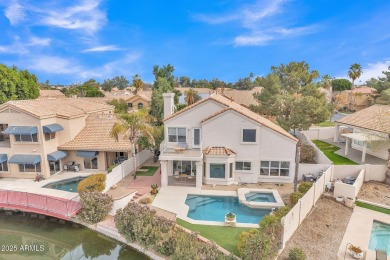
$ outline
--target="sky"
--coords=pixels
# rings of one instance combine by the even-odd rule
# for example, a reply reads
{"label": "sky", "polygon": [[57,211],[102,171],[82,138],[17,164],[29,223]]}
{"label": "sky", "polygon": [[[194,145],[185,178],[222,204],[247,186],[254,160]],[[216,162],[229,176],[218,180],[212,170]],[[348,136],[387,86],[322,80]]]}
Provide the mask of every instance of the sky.
{"label": "sky", "polygon": [[173,1],[147,0],[141,1],[127,0],[55,0],[51,1],[21,0],[0,0],[0,62],[9,66],[15,65],[22,69],[27,69],[37,75],[40,82],[48,80],[53,84],[81,83],[91,78],[101,81],[121,74],[130,79],[136,73],[146,82],[151,82],[155,79],[152,73],[153,65],[172,64],[175,68],[174,75],[209,80],[216,78],[229,82],[234,82],[251,74],[263,76],[270,72],[270,67],[295,61],[306,61],[310,68],[337,78],[347,77],[347,71],[351,64],[358,63],[363,67],[363,75],[355,82],[360,85],[372,77],[378,77],[390,64],[390,1],[384,0],[357,1],[349,0],[223,0],[201,1],[179,0]]}

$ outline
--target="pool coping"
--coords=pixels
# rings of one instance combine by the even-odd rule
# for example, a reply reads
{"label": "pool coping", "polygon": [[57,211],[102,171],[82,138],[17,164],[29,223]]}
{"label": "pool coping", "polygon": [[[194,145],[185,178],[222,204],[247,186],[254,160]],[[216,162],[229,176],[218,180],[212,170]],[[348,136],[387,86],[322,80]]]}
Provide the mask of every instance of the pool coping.
{"label": "pool coping", "polygon": [[41,188],[58,190],[71,193],[75,194],[75,193],[77,194],[78,193],[77,190],[74,192],[58,189],[47,187],[44,186],[51,185],[52,185],[56,183],[60,183],[65,181],[69,181],[82,178],[83,179],[85,179],[89,176],[83,176],[79,175],[81,176],[74,176],[70,178],[66,179],[63,179],[47,183],[45,185],[41,186]]}
{"label": "pool coping", "polygon": [[[246,188],[239,188],[237,191],[238,196],[239,200],[240,203],[247,206],[251,208],[263,208],[270,209],[277,208],[285,206],[285,205],[279,193],[276,189],[266,189]],[[277,202],[261,202],[247,201],[246,197],[245,195],[251,192],[258,193],[265,193],[272,194]]]}

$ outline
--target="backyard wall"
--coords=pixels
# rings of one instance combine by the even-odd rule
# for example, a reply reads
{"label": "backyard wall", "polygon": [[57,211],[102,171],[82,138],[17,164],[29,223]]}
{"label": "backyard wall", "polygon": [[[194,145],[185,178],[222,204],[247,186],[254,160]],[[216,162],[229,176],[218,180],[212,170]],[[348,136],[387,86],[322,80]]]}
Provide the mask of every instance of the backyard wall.
{"label": "backyard wall", "polygon": [[324,171],[330,167],[332,165],[328,164],[311,164],[301,163],[299,164],[298,179],[299,181],[302,180],[303,174],[307,174],[309,173],[313,174],[317,174],[322,171]]}
{"label": "backyard wall", "polygon": [[311,140],[313,139],[307,136],[306,135],[306,131],[302,131],[302,132],[297,131],[297,135],[302,142],[303,143],[311,145],[315,150],[315,160],[317,164],[324,164],[329,165],[333,163],[323,154],[323,153]]}
{"label": "backyard wall", "polygon": [[286,216],[282,218],[283,231],[282,238],[282,247],[284,248],[287,242],[291,237],[305,218],[311,211],[313,207],[321,196],[325,190],[325,184],[331,180],[332,171],[332,167],[329,167],[323,174],[289,212]]}
{"label": "backyard wall", "polygon": [[[358,172],[358,173],[357,177],[353,185],[348,184],[341,182],[335,182],[334,187],[334,195],[333,195],[335,198],[338,197],[350,198],[354,200],[355,200],[363,184],[364,180],[365,171],[363,169]],[[353,175],[349,175],[352,176],[357,175],[355,174]]]}
{"label": "backyard wall", "polygon": [[333,167],[334,169],[333,174],[332,181],[334,181],[338,179],[342,179],[348,176],[352,176],[356,177],[359,171],[363,169],[365,170],[365,176],[364,181],[377,181],[381,182],[385,180],[385,176],[387,168],[387,166],[385,165],[376,165],[366,164],[364,165],[334,165]]}
{"label": "backyard wall", "polygon": [[[130,157],[129,159],[125,161],[121,164],[114,168],[110,173],[106,175],[106,186],[104,192],[107,192],[111,187],[115,185],[121,180],[134,170],[133,163],[133,157]],[[137,168],[150,158],[152,157],[152,152],[146,149],[136,154],[136,158]]]}
{"label": "backyard wall", "polygon": [[318,140],[328,139],[332,139],[334,138],[335,128],[334,126],[330,127],[313,127],[308,130],[302,131],[305,135],[306,136],[311,140],[320,139]]}

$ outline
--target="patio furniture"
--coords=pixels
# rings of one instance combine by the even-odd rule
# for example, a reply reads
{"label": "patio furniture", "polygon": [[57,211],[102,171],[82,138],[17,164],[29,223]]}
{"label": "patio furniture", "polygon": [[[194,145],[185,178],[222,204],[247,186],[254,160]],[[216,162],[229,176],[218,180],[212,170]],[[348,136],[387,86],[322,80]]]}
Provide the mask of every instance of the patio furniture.
{"label": "patio furniture", "polygon": [[176,147],[174,148],[176,152],[182,152],[188,148],[188,144],[186,143],[178,143]]}
{"label": "patio furniture", "polygon": [[334,186],[333,182],[329,182],[327,183],[326,184],[326,190],[329,192],[333,191]]}
{"label": "patio furniture", "polygon": [[376,260],[387,260],[387,251],[378,249],[374,250],[376,251]]}
{"label": "patio furniture", "polygon": [[69,171],[73,171],[78,172],[80,169],[80,164],[77,164],[73,161],[68,161],[64,166],[64,170]]}
{"label": "patio furniture", "polygon": [[182,183],[186,183],[187,179],[187,175],[186,174],[182,174],[180,175],[181,179],[180,179]]}
{"label": "patio furniture", "polygon": [[122,156],[120,156],[116,158],[113,163],[116,164],[121,164],[129,158]]}
{"label": "patio furniture", "polygon": [[194,176],[189,176],[187,177],[188,181],[192,181],[194,178]]}
{"label": "patio furniture", "polygon": [[347,184],[353,185],[356,179],[356,177],[347,176],[347,177],[342,181]]}

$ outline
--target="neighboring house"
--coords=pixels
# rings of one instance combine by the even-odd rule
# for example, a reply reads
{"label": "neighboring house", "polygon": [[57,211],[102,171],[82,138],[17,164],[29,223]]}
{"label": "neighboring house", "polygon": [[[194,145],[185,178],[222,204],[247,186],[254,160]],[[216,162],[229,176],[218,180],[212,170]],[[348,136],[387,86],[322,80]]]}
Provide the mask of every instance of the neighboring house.
{"label": "neighboring house", "polygon": [[235,102],[241,105],[248,107],[252,105],[257,105],[259,104],[257,100],[254,95],[255,94],[260,94],[262,89],[262,87],[254,87],[253,89],[249,90],[239,90],[233,89],[227,88],[229,89],[224,89],[223,92],[218,92],[220,93],[227,97],[231,99]]}
{"label": "neighboring house", "polygon": [[[336,121],[335,134],[334,141],[337,142],[345,138],[345,153],[347,156],[350,145],[354,149],[362,151],[362,157],[361,161],[364,162],[366,153],[385,160],[388,159],[389,138],[390,130],[390,105],[374,105],[354,113]],[[342,133],[340,126],[345,126],[353,129],[352,133]]]}
{"label": "neighboring house", "polygon": [[201,100],[192,105],[174,113],[174,93],[164,93],[164,124],[165,138],[160,147],[161,180],[162,186],[173,185],[182,173],[197,181],[192,183],[188,180],[187,185],[200,187],[204,184],[210,184],[227,185],[235,183],[247,183],[268,182],[289,183],[293,182],[297,139],[280,127],[272,122],[227,98],[218,94],[213,94],[206,99]]}
{"label": "neighboring house", "polygon": [[129,98],[126,100],[125,100],[128,106],[128,109],[131,110],[135,110],[145,108],[151,107],[150,106],[151,99],[149,97],[142,93],[138,93],[134,95],[133,95]]}
{"label": "neighboring house", "polygon": [[10,101],[0,106],[0,177],[25,178],[35,178],[36,174],[43,174],[47,178],[64,169],[64,165],[69,161],[73,161],[81,165],[77,168],[81,170],[93,169],[102,171],[112,164],[114,157],[121,156],[127,157],[126,152],[130,150],[130,143],[126,144],[121,141],[116,142],[109,134],[114,121],[113,106],[99,103],[84,99],[63,98],[59,99]]}
{"label": "neighboring house", "polygon": [[336,95],[340,95],[339,100],[341,100],[341,103],[337,106],[341,107],[345,107],[351,111],[359,111],[368,107],[374,104],[375,98],[377,94],[376,93],[376,89],[365,86],[361,86],[359,87],[355,87],[355,88],[351,90],[346,90]]}
{"label": "neighboring house", "polygon": [[38,99],[58,98],[66,98],[66,97],[61,91],[57,89],[53,90],[40,89],[39,91],[40,95],[39,95]]}

